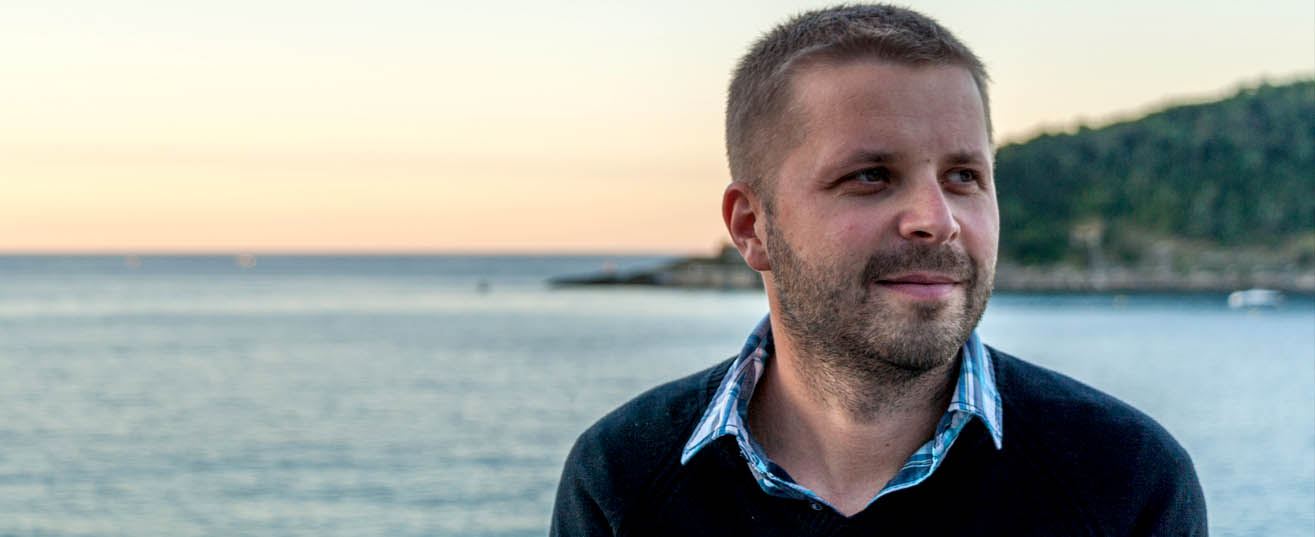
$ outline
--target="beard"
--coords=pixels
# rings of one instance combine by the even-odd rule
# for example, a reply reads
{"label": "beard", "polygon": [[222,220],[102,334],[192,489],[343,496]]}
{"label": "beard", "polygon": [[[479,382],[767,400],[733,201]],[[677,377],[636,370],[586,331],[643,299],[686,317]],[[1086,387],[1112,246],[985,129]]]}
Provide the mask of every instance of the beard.
{"label": "beard", "polygon": [[[874,253],[860,269],[823,259],[816,265],[803,261],[767,216],[767,252],[783,325],[790,333],[792,342],[807,359],[800,360],[800,371],[820,386],[830,386],[852,404],[863,407],[863,393],[877,386],[900,386],[951,363],[983,315],[992,290],[994,267],[988,262],[975,263],[964,251],[945,246],[929,246],[908,242]],[[872,291],[879,280],[913,272],[933,272],[953,277],[962,289],[962,300],[955,300],[960,291],[942,301],[904,304]]]}

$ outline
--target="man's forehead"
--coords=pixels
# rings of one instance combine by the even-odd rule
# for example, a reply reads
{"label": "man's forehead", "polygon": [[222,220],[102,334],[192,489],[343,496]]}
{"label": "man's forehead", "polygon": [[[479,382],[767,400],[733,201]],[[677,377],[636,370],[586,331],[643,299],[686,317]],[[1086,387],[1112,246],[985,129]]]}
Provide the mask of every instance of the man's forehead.
{"label": "man's forehead", "polygon": [[[853,110],[880,108],[884,105],[898,103],[898,107],[923,106],[928,110],[907,110],[911,112],[948,111],[975,112],[985,119],[985,111],[981,96],[970,71],[963,67],[951,64],[907,64],[868,58],[840,61],[811,61],[800,64],[790,73],[788,85],[790,109],[808,116],[826,116],[849,113]],[[899,113],[897,106],[887,112]]]}
{"label": "man's forehead", "polygon": [[876,61],[851,61],[840,64],[828,63],[807,65],[792,77],[789,121],[783,125],[802,133],[804,140],[815,140],[822,133],[831,145],[843,143],[844,147],[832,147],[831,151],[849,153],[860,151],[886,155],[888,161],[904,157],[901,139],[934,142],[940,157],[961,160],[989,158],[991,150],[982,100],[970,72],[955,65],[933,65],[919,66]]}

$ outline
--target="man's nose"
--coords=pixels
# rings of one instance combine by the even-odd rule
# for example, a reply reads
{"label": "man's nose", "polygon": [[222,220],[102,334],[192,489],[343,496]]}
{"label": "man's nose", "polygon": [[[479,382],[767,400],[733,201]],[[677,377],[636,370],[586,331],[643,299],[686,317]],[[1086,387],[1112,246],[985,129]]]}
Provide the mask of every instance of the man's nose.
{"label": "man's nose", "polygon": [[936,177],[918,179],[907,186],[899,219],[897,223],[899,234],[906,240],[935,244],[948,243],[958,238],[960,228],[942,186]]}

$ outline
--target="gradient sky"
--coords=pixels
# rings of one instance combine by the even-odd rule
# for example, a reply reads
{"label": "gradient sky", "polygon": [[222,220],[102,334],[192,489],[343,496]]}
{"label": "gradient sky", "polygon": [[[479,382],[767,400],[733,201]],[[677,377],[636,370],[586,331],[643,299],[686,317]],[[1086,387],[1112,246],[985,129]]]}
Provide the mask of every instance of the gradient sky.
{"label": "gradient sky", "polygon": [[[0,40],[5,58],[0,110],[0,251],[19,252],[399,252],[710,252],[725,236],[719,216],[720,193],[729,180],[723,154],[723,97],[733,63],[755,37],[790,14],[829,3],[772,1],[696,2],[395,2],[230,0],[225,2],[129,1],[4,2],[0,7]],[[948,26],[984,59],[991,74],[996,136],[1006,143],[1048,129],[1134,117],[1163,103],[1212,99],[1246,84],[1311,76],[1315,63],[1315,9],[1309,0],[1197,1],[928,1],[910,4]]]}

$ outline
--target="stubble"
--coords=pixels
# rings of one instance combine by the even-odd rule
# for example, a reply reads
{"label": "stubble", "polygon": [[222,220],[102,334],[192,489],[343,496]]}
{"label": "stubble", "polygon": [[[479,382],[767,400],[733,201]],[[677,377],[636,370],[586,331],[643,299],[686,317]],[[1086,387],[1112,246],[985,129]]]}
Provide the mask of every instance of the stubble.
{"label": "stubble", "polygon": [[[814,387],[839,404],[861,414],[873,414],[910,397],[906,389],[923,385],[918,380],[956,364],[957,353],[981,318],[991,293],[993,267],[978,267],[964,251],[947,246],[928,246],[909,242],[872,254],[860,271],[835,262],[811,264],[800,258],[769,215],[767,219],[767,251],[783,324],[801,357],[797,366]],[[918,304],[896,304],[873,291],[879,280],[913,272],[930,272],[948,275],[962,283],[964,300]],[[942,393],[916,395],[911,399],[940,398]]]}

